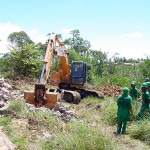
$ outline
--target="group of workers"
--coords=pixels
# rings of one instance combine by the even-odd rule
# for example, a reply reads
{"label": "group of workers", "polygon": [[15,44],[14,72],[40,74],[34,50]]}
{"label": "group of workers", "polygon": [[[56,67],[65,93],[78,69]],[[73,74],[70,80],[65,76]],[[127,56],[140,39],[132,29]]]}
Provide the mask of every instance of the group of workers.
{"label": "group of workers", "polygon": [[[134,81],[131,82],[131,86],[130,88],[124,87],[122,91],[122,93],[117,99],[117,104],[118,108],[117,115],[118,120],[117,129],[117,134],[125,134],[126,130],[127,121],[128,121],[130,114],[133,115],[132,102],[132,101],[136,103],[139,99],[139,92],[137,88],[136,87],[136,82]],[[139,120],[145,117],[150,117],[150,80],[149,78],[145,78],[144,82],[141,86],[141,91],[142,103],[140,111],[136,115],[136,119]]]}

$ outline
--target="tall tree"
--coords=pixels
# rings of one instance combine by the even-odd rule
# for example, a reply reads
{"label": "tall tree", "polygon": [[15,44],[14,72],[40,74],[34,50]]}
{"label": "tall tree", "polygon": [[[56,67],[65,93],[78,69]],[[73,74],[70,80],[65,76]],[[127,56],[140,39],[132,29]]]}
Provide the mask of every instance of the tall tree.
{"label": "tall tree", "polygon": [[90,50],[90,56],[92,60],[92,65],[96,72],[96,74],[101,76],[102,78],[102,74],[104,70],[106,63],[107,58],[107,54],[106,53],[101,51],[102,50],[96,51],[98,50]]}
{"label": "tall tree", "polygon": [[12,45],[10,46],[15,46],[19,48],[22,48],[24,44],[32,44],[33,42],[30,38],[24,31],[19,31],[21,32],[15,32],[11,33],[8,37],[8,42]]}
{"label": "tall tree", "polygon": [[74,50],[81,55],[82,55],[86,54],[90,47],[90,42],[86,40],[84,40],[84,39],[80,37],[80,33],[79,30],[73,30],[69,33],[73,36],[72,37],[65,40],[64,43],[69,46],[69,48],[73,49]]}

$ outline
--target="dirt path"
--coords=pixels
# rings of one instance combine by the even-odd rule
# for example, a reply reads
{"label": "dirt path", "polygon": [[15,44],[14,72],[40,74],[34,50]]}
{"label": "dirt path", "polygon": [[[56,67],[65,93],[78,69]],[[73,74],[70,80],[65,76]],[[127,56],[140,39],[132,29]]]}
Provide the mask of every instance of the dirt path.
{"label": "dirt path", "polygon": [[3,132],[1,126],[0,129],[0,150],[15,150],[15,146],[8,138]]}

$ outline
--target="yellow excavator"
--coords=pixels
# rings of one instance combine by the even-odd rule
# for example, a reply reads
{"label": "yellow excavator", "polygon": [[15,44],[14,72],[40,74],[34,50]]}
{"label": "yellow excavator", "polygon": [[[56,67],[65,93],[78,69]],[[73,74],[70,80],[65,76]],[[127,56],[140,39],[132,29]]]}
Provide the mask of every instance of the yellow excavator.
{"label": "yellow excavator", "polygon": [[[24,93],[24,97],[27,103],[33,104],[37,106],[42,106],[44,105],[48,107],[53,108],[58,99],[58,98],[61,94],[62,99],[68,102],[77,104],[82,100],[80,99],[90,95],[95,96],[101,98],[105,98],[101,94],[100,92],[93,90],[86,89],[85,86],[87,82],[87,65],[85,62],[73,61],[71,65],[71,67],[68,61],[68,55],[69,55],[63,43],[58,38],[56,34],[50,34],[50,37],[47,43],[41,73],[37,82],[35,85],[34,91],[25,91]],[[53,60],[53,59],[56,55],[59,59],[58,70],[53,72],[51,72],[51,68]],[[48,88],[46,87],[48,84],[58,88]]]}

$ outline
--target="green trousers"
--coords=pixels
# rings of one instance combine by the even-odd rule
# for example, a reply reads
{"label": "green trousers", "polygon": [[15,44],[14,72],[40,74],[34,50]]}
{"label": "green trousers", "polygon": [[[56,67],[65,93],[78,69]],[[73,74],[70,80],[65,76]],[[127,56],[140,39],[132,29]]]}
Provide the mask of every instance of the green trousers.
{"label": "green trousers", "polygon": [[126,130],[126,128],[128,117],[124,118],[120,117],[118,117],[118,122],[117,129],[117,133],[120,134],[120,133],[124,134]]}
{"label": "green trousers", "polygon": [[146,118],[150,118],[150,112],[148,111],[149,112],[144,112],[140,111],[136,116],[136,120],[138,120]]}

